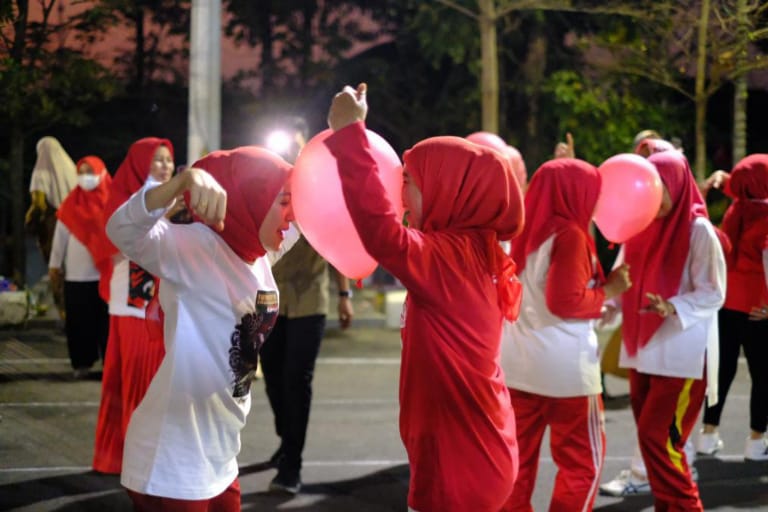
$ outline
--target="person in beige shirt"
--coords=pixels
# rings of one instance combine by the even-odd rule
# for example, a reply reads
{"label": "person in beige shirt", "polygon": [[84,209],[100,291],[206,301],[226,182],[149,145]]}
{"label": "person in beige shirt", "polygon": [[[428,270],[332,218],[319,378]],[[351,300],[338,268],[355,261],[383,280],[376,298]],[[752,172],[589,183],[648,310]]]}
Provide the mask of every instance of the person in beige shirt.
{"label": "person in beige shirt", "polygon": [[[261,362],[267,395],[274,414],[276,431],[281,444],[269,461],[268,465],[279,470],[270,484],[269,490],[294,494],[299,492],[301,485],[302,454],[305,442],[312,396],[312,383],[315,365],[324,333],[330,300],[330,273],[337,279],[339,324],[343,330],[350,325],[353,313],[348,279],[335,270],[329,272],[329,265],[311,246],[303,236],[294,246],[272,269],[280,294],[279,316],[273,330],[261,350]],[[293,161],[306,140],[308,130],[305,120],[297,118],[291,120],[290,145],[282,154],[288,161]]]}

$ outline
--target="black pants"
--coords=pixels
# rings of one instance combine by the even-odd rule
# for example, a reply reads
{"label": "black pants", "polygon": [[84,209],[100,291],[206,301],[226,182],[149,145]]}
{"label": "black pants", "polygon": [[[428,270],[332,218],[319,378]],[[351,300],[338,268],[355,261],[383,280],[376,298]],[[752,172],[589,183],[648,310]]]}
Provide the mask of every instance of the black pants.
{"label": "black pants", "polygon": [[768,422],[768,320],[760,321],[749,321],[747,313],[722,308],[719,312],[719,349],[718,404],[705,409],[703,423],[711,425],[719,425],[722,412],[728,392],[736,374],[741,346],[743,348],[752,382],[750,398],[750,428],[756,432],[765,432]]}
{"label": "black pants", "polygon": [[65,327],[68,349],[72,368],[89,368],[99,359],[104,359],[109,330],[109,317],[107,304],[101,299],[98,289],[98,281],[79,282],[73,281],[64,281],[64,291],[66,308]]}
{"label": "black pants", "polygon": [[261,360],[268,398],[275,417],[275,426],[277,434],[281,439],[281,450],[283,455],[280,461],[279,472],[297,473],[301,469],[303,449],[305,442],[312,396],[312,384],[315,365],[324,332],[326,318],[324,314],[290,319],[280,315],[273,330],[261,350]]}

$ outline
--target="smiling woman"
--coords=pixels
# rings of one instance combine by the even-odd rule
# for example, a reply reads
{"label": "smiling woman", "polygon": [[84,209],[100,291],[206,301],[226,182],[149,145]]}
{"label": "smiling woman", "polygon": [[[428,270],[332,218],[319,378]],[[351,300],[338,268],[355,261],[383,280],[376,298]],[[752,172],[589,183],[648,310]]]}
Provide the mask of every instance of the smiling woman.
{"label": "smiling woman", "polygon": [[[278,294],[270,266],[298,240],[298,232],[288,224],[293,220],[290,198],[289,164],[273,153],[253,146],[227,151],[215,151],[163,184],[149,183],[116,211],[106,227],[111,240],[128,256],[161,279],[160,303],[165,313],[164,326],[166,354],[144,398],[132,416],[126,436],[121,480],[138,510],[158,510],[160,501],[186,505],[206,503],[224,507],[216,510],[239,510],[240,496],[236,458],[240,448],[240,433],[251,405],[250,387],[262,344],[274,325],[278,312]],[[169,224],[162,216],[182,193],[197,222],[186,225]],[[232,333],[222,338],[222,332]]]}

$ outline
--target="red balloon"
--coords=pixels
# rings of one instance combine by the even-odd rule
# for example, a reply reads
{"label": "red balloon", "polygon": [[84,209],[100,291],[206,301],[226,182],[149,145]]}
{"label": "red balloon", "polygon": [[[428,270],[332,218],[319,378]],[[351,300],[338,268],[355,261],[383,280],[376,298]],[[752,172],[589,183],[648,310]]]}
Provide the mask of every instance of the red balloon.
{"label": "red balloon", "polygon": [[[330,263],[345,276],[352,279],[363,279],[375,270],[377,263],[365,250],[347,209],[341,186],[336,159],[323,142],[332,134],[332,130],[324,130],[312,138],[301,151],[294,166],[291,185],[293,210],[300,229],[311,245]],[[401,218],[403,213],[402,194],[402,165],[396,152],[382,137],[370,130],[366,130],[368,142],[388,198]]]}
{"label": "red balloon", "polygon": [[601,189],[594,215],[594,221],[607,240],[616,243],[622,243],[644,230],[655,218],[661,205],[662,195],[662,183],[657,170],[647,159],[635,154],[619,154],[608,159],[598,168],[601,178]]}

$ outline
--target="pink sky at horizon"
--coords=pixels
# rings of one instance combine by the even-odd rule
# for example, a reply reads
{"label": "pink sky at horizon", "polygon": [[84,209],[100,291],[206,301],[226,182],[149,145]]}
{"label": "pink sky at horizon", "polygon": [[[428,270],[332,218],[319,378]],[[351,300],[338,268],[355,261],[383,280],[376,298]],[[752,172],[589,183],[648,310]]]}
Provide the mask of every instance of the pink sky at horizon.
{"label": "pink sky at horizon", "polygon": [[[61,37],[59,42],[69,47],[81,50],[88,56],[108,66],[112,65],[116,56],[122,51],[129,50],[133,44],[130,40],[131,34],[128,27],[123,26],[110,29],[89,48],[85,48],[85,43],[77,41],[73,34],[66,33]],[[232,79],[240,70],[256,69],[260,59],[260,49],[250,47],[245,44],[238,45],[234,40],[224,35],[224,27],[227,14],[222,8],[221,70],[223,80]],[[65,0],[59,0],[57,8],[51,14],[51,20],[55,23],[61,23],[80,13],[88,8],[88,1],[75,5]],[[30,20],[38,21],[42,19],[42,8],[39,2],[32,1],[30,5]],[[349,53],[355,54],[380,43],[383,39],[379,39],[371,43],[356,45]],[[183,36],[165,36],[169,44],[186,45]],[[179,69],[184,69],[187,63],[179,62]]]}

